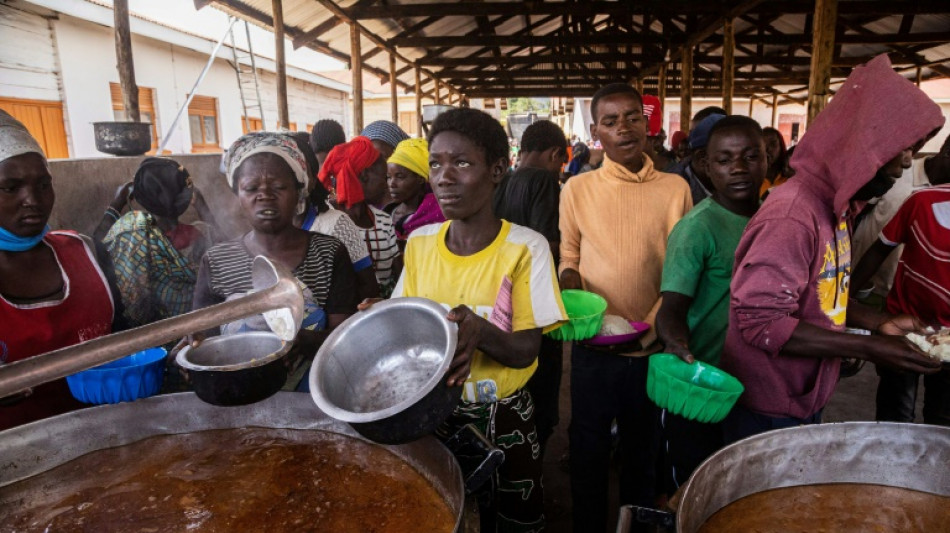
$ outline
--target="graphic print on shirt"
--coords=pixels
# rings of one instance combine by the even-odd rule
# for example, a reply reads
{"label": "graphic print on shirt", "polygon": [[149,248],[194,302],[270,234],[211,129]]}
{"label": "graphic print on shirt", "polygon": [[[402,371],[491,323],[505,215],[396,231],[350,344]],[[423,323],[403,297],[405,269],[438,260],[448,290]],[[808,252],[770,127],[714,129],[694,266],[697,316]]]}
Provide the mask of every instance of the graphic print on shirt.
{"label": "graphic print on shirt", "polygon": [[851,270],[851,245],[849,231],[846,221],[841,220],[836,230],[833,242],[826,242],[823,263],[818,275],[818,288],[817,292],[821,309],[835,325],[841,326],[845,325]]}
{"label": "graphic print on shirt", "polygon": [[[511,297],[512,281],[510,277],[506,275],[501,279],[501,285],[498,289],[498,294],[495,298],[495,303],[492,307],[478,306],[474,309],[475,314],[483,318],[499,329],[507,333],[511,333],[511,326],[514,309]],[[489,403],[498,401],[498,384],[492,379],[482,379],[475,383],[474,390],[466,383],[466,389],[469,393],[465,397],[473,397],[477,403]]]}

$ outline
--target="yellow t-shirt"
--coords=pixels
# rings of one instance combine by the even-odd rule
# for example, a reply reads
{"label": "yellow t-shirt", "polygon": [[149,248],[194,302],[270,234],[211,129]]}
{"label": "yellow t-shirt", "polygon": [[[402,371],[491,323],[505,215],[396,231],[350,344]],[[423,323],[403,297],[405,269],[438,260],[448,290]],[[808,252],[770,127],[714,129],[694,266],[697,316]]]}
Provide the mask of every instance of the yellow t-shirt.
{"label": "yellow t-shirt", "polygon": [[[445,246],[445,238],[452,221],[421,227],[410,235],[405,250],[403,271],[392,297],[423,297],[435,301],[447,309],[465,305],[504,331],[511,332],[537,328],[554,329],[567,319],[561,298],[554,265],[548,242],[538,232],[503,220],[500,232],[491,244],[477,253],[467,256],[456,255]],[[464,385],[463,400],[470,402],[491,402],[510,396],[524,386],[536,369],[536,360],[529,368],[518,369],[505,366],[480,351],[476,351],[471,364],[471,375]]]}

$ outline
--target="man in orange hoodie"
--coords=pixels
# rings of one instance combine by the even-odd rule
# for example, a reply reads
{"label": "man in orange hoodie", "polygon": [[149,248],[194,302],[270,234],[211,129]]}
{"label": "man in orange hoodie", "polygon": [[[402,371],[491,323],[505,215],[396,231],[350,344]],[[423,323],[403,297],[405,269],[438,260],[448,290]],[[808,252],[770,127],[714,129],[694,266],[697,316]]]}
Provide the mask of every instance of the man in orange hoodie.
{"label": "man in orange hoodie", "polygon": [[[602,168],[571,178],[562,191],[560,203],[561,261],[559,266],[561,289],[583,289],[602,295],[608,302],[607,313],[653,324],[660,302],[660,283],[668,234],[692,205],[688,184],[678,176],[657,171],[644,151],[647,135],[641,95],[628,84],[613,84],[596,91],[591,103],[591,134],[606,150]],[[647,355],[659,350],[653,329],[640,340],[604,351],[579,343],[573,344],[571,379],[572,419],[569,431],[574,532],[604,532],[607,528],[608,467],[611,445],[611,422],[617,419],[622,460],[620,504],[653,505],[655,478],[655,459],[658,446],[658,411],[646,396]]]}

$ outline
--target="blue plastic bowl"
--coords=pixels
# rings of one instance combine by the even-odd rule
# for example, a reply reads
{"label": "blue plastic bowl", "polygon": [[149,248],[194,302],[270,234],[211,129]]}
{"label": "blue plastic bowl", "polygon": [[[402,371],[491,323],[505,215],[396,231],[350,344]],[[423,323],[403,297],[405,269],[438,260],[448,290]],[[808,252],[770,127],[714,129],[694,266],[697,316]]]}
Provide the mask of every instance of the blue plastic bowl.
{"label": "blue plastic bowl", "polygon": [[80,402],[92,404],[110,404],[131,401],[157,394],[161,388],[164,376],[164,363],[166,352],[165,348],[157,347],[141,351],[121,359],[71,375],[66,378],[71,393]]}

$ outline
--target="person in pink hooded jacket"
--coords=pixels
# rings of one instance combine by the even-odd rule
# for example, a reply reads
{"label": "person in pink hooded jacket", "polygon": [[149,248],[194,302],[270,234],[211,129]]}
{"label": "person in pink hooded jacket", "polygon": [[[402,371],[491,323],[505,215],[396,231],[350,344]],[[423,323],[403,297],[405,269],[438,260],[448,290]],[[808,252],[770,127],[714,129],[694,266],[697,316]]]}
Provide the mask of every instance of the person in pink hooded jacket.
{"label": "person in pink hooded jacket", "polygon": [[[936,372],[941,365],[906,342],[902,336],[925,326],[909,316],[884,315],[849,301],[849,282],[852,266],[850,240],[854,218],[870,199],[883,195],[910,162],[912,151],[944,124],[941,108],[914,85],[894,71],[885,54],[854,70],[799,143],[790,164],[796,171],[795,179],[778,188],[750,221],[736,251],[730,303],[730,320],[721,365],[744,384],[746,391],[723,424],[727,443],[764,431],[820,421],[821,414],[837,384],[842,357],[869,360],[877,364],[923,373]],[[870,336],[845,333],[846,327],[870,330]]]}

